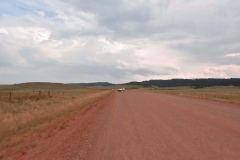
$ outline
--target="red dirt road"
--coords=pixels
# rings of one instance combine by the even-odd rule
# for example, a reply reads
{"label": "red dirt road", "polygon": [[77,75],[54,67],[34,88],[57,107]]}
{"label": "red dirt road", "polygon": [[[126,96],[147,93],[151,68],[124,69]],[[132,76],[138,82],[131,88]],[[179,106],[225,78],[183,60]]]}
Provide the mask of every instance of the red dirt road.
{"label": "red dirt road", "polygon": [[173,159],[191,160],[196,159],[203,160],[224,159],[222,160],[240,159],[240,106],[221,102],[169,95],[134,91],[126,91],[124,92],[114,92],[104,100],[95,105],[68,123],[65,129],[59,131],[49,138],[36,141],[36,147],[26,150],[25,158],[31,160],[37,159],[42,160],[53,159],[60,160],[72,159],[75,160],[79,159],[100,160],[116,160],[131,159],[138,160],[142,159],[146,160]]}

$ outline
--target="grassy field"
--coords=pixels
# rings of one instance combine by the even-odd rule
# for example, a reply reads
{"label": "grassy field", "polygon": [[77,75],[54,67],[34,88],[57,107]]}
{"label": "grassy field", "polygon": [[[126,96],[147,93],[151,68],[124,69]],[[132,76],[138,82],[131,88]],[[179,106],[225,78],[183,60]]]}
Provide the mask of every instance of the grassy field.
{"label": "grassy field", "polygon": [[234,86],[223,86],[205,87],[201,88],[189,87],[162,87],[152,86],[148,88],[142,88],[139,90],[149,91],[158,93],[162,93],[178,95],[185,96],[195,97],[209,99],[221,101],[224,101],[233,103],[240,104],[240,87]]}
{"label": "grassy field", "polygon": [[110,94],[110,91],[100,89],[84,87],[75,86],[63,84],[49,83],[23,83],[25,84],[7,85],[0,85],[0,127],[1,125],[0,134],[0,150],[13,147],[23,140],[23,135],[27,133],[34,133],[43,126],[45,127],[51,125],[58,124],[60,119],[69,115],[75,111],[81,108],[97,101]]}

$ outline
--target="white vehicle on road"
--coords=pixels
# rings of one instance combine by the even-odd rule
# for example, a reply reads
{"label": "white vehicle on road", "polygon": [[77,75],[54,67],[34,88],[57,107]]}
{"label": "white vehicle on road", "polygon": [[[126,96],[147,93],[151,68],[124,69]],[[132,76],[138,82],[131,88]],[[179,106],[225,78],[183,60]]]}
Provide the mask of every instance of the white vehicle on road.
{"label": "white vehicle on road", "polygon": [[121,89],[118,89],[116,90],[120,92],[125,91],[125,88],[119,88]]}

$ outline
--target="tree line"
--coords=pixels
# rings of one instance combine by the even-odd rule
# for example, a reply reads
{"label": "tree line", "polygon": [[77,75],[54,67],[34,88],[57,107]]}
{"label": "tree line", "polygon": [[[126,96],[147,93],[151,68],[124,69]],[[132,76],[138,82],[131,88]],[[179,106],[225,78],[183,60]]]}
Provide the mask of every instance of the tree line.
{"label": "tree line", "polygon": [[144,87],[148,87],[152,85],[158,86],[161,87],[168,87],[185,86],[193,86],[197,88],[213,86],[231,86],[229,85],[236,86],[240,86],[240,78],[221,79],[219,79],[209,78],[207,79],[180,79],[162,80],[151,80],[139,82],[133,82],[125,83],[125,85],[141,85]]}

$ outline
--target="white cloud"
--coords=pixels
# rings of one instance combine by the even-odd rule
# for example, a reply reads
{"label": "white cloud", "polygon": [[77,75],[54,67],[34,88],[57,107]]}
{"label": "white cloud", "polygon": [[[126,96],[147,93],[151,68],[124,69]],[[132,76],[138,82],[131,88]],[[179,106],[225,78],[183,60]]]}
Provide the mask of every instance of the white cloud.
{"label": "white cloud", "polygon": [[15,38],[25,40],[29,42],[30,43],[39,43],[45,40],[49,40],[50,38],[51,32],[44,28],[34,27],[13,27],[9,29],[11,30],[14,37]]}
{"label": "white cloud", "polygon": [[0,28],[0,34],[8,34],[8,33],[4,28]]}
{"label": "white cloud", "polygon": [[[237,72],[239,63],[238,58],[240,55],[239,39],[240,35],[239,29],[240,23],[240,2],[233,0],[205,0],[201,1],[195,0],[153,0],[149,1],[137,0],[133,1],[119,0],[112,2],[104,0],[94,1],[81,0],[77,1],[73,0],[65,1],[61,0],[43,1],[36,1],[33,2],[21,1],[28,10],[21,10],[17,4],[12,6],[12,11],[18,11],[18,14],[14,13],[3,13],[0,17],[0,66],[8,67],[20,73],[13,79],[17,82],[22,81],[28,81],[27,75],[36,73],[46,81],[53,79],[58,81],[67,82],[95,81],[124,82],[135,80],[181,78],[238,77],[240,76]],[[12,72],[1,71],[2,73],[7,74]],[[4,80],[0,83],[6,83]]]}
{"label": "white cloud", "polygon": [[225,55],[225,57],[240,57],[240,53],[233,53]]}
{"label": "white cloud", "polygon": [[39,11],[37,12],[39,16],[43,18],[45,16],[45,12],[43,11]]}
{"label": "white cloud", "polygon": [[104,53],[106,53],[115,54],[123,52],[125,50],[131,49],[135,48],[135,46],[131,44],[124,43],[122,42],[112,41],[104,37],[100,37],[98,40],[98,41],[102,46],[102,51],[97,52],[95,52],[99,54]]}
{"label": "white cloud", "polygon": [[220,65],[218,66],[210,66],[203,69],[202,73],[206,76],[211,77],[209,78],[214,77],[224,78],[239,77],[240,75],[240,66],[238,65]]}

